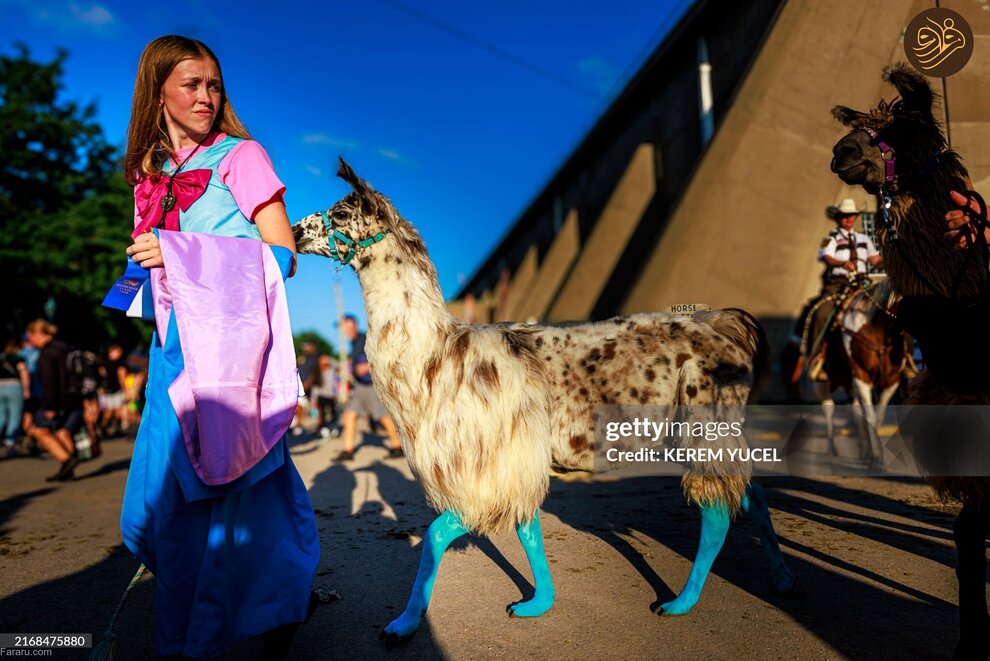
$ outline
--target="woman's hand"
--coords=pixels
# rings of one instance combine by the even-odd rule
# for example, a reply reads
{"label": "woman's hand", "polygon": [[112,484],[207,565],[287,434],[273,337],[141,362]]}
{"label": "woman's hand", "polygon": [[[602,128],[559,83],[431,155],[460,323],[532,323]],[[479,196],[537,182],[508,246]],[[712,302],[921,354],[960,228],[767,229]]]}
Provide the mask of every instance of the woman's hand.
{"label": "woman's hand", "polygon": [[147,269],[163,266],[163,262],[158,238],[152,231],[138,236],[132,245],[128,247],[126,252],[134,262]]}

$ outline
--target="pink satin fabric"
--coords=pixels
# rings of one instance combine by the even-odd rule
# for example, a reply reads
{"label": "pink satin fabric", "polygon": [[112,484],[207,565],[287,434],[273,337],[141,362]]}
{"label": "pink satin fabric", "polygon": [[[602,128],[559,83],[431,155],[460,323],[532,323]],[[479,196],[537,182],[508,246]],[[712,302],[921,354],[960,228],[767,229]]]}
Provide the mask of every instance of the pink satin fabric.
{"label": "pink satin fabric", "polygon": [[[132,235],[132,239],[160,225],[162,213],[161,202],[168,189],[169,176],[163,174],[146,178],[135,187],[135,206],[142,220],[136,227]],[[213,171],[207,168],[180,172],[174,178],[172,191],[177,203],[165,216],[164,228],[170,231],[180,230],[179,210],[186,211],[205,191]]]}
{"label": "pink satin fabric", "polygon": [[159,238],[165,268],[152,269],[151,280],[155,302],[155,317],[161,341],[164,345],[170,310],[174,310],[186,368],[168,388],[194,469],[205,484],[216,485],[235,480],[256,464],[285,434],[293,418],[298,393],[295,359],[283,279],[270,247],[260,241],[187,232],[161,231]]}

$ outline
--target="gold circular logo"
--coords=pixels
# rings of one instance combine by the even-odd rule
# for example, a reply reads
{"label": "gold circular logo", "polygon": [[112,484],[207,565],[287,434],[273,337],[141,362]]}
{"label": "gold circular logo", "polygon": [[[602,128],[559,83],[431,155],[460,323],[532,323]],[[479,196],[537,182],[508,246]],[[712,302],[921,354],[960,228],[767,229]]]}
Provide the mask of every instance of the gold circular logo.
{"label": "gold circular logo", "polygon": [[972,29],[965,19],[955,11],[942,8],[931,8],[920,13],[911,20],[904,35],[904,48],[906,56],[911,65],[921,73],[930,77],[948,77],[960,71],[968,62],[973,53],[974,41]]}

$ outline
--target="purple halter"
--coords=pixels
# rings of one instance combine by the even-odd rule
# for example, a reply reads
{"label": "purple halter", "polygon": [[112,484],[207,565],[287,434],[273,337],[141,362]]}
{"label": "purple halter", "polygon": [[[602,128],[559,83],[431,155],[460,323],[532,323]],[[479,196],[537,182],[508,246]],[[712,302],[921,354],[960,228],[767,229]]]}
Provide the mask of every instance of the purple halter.
{"label": "purple halter", "polygon": [[889,184],[893,182],[895,175],[895,169],[896,155],[894,150],[890,145],[879,139],[879,133],[872,128],[864,127],[861,129],[868,134],[879,149],[881,153],[881,157],[885,162],[885,183]]}

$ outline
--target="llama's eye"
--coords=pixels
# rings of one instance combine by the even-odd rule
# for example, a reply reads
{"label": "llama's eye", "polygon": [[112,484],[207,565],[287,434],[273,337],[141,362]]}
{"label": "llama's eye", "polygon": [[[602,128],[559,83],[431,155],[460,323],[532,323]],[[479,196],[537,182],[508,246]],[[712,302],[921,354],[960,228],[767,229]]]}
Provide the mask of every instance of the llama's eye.
{"label": "llama's eye", "polygon": [[335,211],[332,215],[334,219],[339,220],[345,220],[349,218],[349,214],[346,211],[340,210],[339,211]]}

